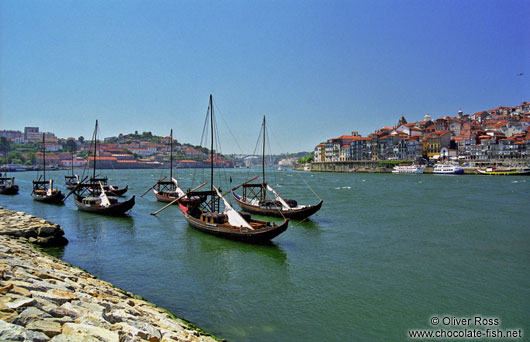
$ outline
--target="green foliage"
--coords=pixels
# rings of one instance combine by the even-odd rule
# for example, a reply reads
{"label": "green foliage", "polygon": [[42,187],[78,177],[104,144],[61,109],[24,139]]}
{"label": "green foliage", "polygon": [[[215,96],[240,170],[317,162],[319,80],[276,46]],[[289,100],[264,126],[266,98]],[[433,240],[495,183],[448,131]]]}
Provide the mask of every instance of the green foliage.
{"label": "green foliage", "polygon": [[75,152],[77,150],[77,146],[74,140],[72,139],[70,139],[66,141],[63,148],[67,151],[71,152]]}
{"label": "green foliage", "polygon": [[298,160],[297,162],[301,164],[304,163],[309,163],[313,161],[314,157],[313,153],[311,153],[306,156],[299,159]]}
{"label": "green foliage", "polygon": [[380,161],[379,164],[380,166],[389,165],[397,165],[403,163],[410,163],[410,161],[402,160],[390,160],[386,161]]}

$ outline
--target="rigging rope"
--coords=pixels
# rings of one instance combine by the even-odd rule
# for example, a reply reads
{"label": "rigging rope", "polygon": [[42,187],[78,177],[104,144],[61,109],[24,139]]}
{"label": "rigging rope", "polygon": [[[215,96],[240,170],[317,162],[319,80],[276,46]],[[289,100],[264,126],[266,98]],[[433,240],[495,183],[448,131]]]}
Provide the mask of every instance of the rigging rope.
{"label": "rigging rope", "polygon": [[[301,177],[300,173],[296,172],[297,175],[306,185],[313,193],[319,200],[322,200],[319,196],[309,184]],[[281,144],[278,139],[275,139],[275,140],[282,150],[285,150]]]}

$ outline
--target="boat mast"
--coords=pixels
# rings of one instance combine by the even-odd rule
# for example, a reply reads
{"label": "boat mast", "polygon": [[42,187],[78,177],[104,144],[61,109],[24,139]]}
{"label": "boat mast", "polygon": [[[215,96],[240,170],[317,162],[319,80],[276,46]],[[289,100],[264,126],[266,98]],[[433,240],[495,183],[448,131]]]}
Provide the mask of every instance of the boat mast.
{"label": "boat mast", "polygon": [[45,172],[46,167],[45,150],[45,133],[44,132],[42,138],[43,138],[42,142],[43,154],[43,178],[44,183],[46,181]]}
{"label": "boat mast", "polygon": [[[5,160],[4,167],[4,177],[7,177],[7,169],[8,171],[7,162],[7,140],[6,138],[6,142],[4,146],[4,162]],[[0,176],[2,176],[2,174],[0,171]]]}
{"label": "boat mast", "polygon": [[213,155],[214,141],[213,143],[214,135],[213,115],[213,98],[211,93],[210,95],[210,111],[211,131],[211,147],[210,151],[211,163],[211,190],[212,194],[214,190],[213,185],[213,172],[214,167],[213,162]]}
{"label": "boat mast", "polygon": [[97,178],[96,177],[96,160],[97,142],[97,136],[98,120],[96,120],[95,130],[94,133],[93,138],[94,136],[94,152],[93,175],[93,179]]}
{"label": "boat mast", "polygon": [[262,123],[263,129],[263,138],[262,157],[262,181],[263,179],[262,186],[262,200],[266,200],[266,190],[265,171],[265,142],[266,136],[265,132],[266,122],[266,118],[264,114],[263,121],[263,125]]}
{"label": "boat mast", "polygon": [[173,131],[171,128],[170,137],[170,182],[172,182],[172,164],[172,160],[173,142]]}
{"label": "boat mast", "polygon": [[72,176],[74,176],[74,151],[72,151],[71,160],[71,166]]}
{"label": "boat mast", "polygon": [[263,184],[265,184],[265,138],[266,140],[265,132],[266,122],[266,118],[264,115],[263,120],[263,139],[262,158],[262,174]]}

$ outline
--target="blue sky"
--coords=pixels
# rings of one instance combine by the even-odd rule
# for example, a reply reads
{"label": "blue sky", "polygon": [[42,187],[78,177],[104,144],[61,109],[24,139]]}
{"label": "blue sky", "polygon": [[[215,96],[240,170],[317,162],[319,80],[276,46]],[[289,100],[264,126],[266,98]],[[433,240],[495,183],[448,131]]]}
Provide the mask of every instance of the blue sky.
{"label": "blue sky", "polygon": [[[139,130],[167,136],[173,127],[175,137],[182,142],[199,143],[209,94],[213,94],[217,110],[223,153],[253,152],[263,114],[267,115],[274,153],[312,150],[319,142],[354,131],[366,135],[380,127],[395,124],[402,114],[410,121],[421,120],[428,112],[434,117],[455,114],[460,108],[467,114],[503,105],[514,106],[530,99],[530,2],[525,0],[473,0],[285,1],[36,1],[2,0],[0,4],[0,129],[22,129],[26,126],[38,126],[61,137],[91,136],[95,118],[99,119],[103,137]],[[226,128],[224,120],[237,138],[240,150]]]}

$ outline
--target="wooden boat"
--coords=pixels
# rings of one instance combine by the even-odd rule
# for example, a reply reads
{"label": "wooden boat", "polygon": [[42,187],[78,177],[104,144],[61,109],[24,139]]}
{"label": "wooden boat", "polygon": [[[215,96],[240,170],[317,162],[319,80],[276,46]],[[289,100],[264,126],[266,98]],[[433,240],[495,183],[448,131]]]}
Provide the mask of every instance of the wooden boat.
{"label": "wooden boat", "polygon": [[4,145],[4,158],[5,162],[4,167],[4,171],[3,175],[0,171],[0,194],[10,195],[14,195],[18,194],[19,190],[19,186],[14,183],[14,177],[8,177],[7,172],[8,168],[7,167],[7,145]]}
{"label": "wooden boat", "polygon": [[98,121],[96,119],[96,124],[93,136],[94,146],[94,152],[93,175],[86,183],[84,179],[78,183],[68,196],[73,193],[74,197],[74,202],[78,209],[84,211],[104,215],[116,216],[123,215],[131,209],[135,203],[135,196],[125,201],[121,202],[115,197],[107,195],[112,194],[106,190],[103,182],[107,181],[107,177],[101,178],[96,177],[96,161]]}
{"label": "wooden boat", "polygon": [[[302,220],[316,213],[321,207],[324,201],[320,200],[316,205],[300,205],[294,200],[286,200],[265,181],[265,154],[266,120],[264,116],[262,125],[263,137],[262,166],[262,183],[258,184],[242,184],[242,197],[232,190],[233,197],[243,211],[259,215],[281,217]],[[267,190],[274,195],[274,199],[267,199]]]}
{"label": "wooden boat", "polygon": [[[124,202],[119,202],[116,197],[108,197],[101,183],[99,184],[101,190],[98,195],[94,192],[86,196],[78,193],[74,193],[74,202],[79,210],[103,215],[114,216],[119,216],[123,215],[135,205],[135,196]],[[84,189],[93,189],[96,185],[91,183],[90,186],[85,186],[89,184],[84,184]]]}
{"label": "wooden boat", "polygon": [[[210,95],[209,107],[211,128],[211,137],[210,160],[211,164],[210,173],[210,191],[200,191],[190,192],[186,195],[191,198],[197,198],[200,200],[185,202],[179,201],[179,207],[183,215],[191,226],[200,231],[216,236],[233,240],[251,243],[263,243],[269,241],[285,231],[288,226],[289,219],[285,219],[279,224],[276,223],[252,219],[250,214],[242,213],[237,212],[213,184],[214,141],[213,112],[213,104],[212,95]],[[221,200],[225,209],[221,212]]]}
{"label": "wooden boat", "polygon": [[0,194],[9,195],[15,195],[19,193],[19,189],[18,185],[14,184],[14,177],[7,177],[7,173],[2,174],[4,175],[0,175]]}
{"label": "wooden boat", "polygon": [[75,188],[75,187],[79,182],[79,177],[78,175],[74,173],[74,154],[72,151],[71,160],[71,175],[65,175],[65,185],[66,189],[71,190]]}
{"label": "wooden boat", "polygon": [[156,184],[152,188],[153,192],[157,200],[161,202],[174,202],[174,204],[179,204],[174,200],[180,197],[185,195],[185,193],[179,185],[177,180],[174,178],[172,173],[173,169],[172,163],[173,157],[173,131],[171,128],[170,137],[170,157],[169,180],[165,181],[166,177],[158,180]]}
{"label": "wooden boat", "polygon": [[[115,196],[123,196],[128,190],[128,185],[124,188],[120,188],[116,185],[112,185],[108,184],[108,177],[98,177],[94,176],[90,178],[90,182],[91,184],[95,184],[95,191],[99,191],[100,187],[98,186],[100,182],[102,184],[103,188],[108,195]],[[94,163],[95,165],[95,161],[94,159]]]}
{"label": "wooden boat", "polygon": [[76,175],[65,175],[65,188],[69,190],[70,190],[74,189],[79,182],[79,177],[76,173]]}
{"label": "wooden boat", "polygon": [[[179,201],[179,206],[185,218],[191,226],[202,232],[220,237],[243,242],[252,243],[264,243],[269,241],[285,231],[288,227],[289,219],[285,219],[281,224],[259,220],[252,219],[250,214],[240,213],[235,210],[222,195],[215,186],[213,191],[191,193],[188,195],[201,197],[208,196],[210,200],[207,205],[202,208],[198,206],[185,205]],[[211,211],[213,207],[219,206],[219,199],[223,200],[225,208],[222,213]]]}
{"label": "wooden boat", "polygon": [[482,174],[489,175],[530,175],[530,168],[504,168],[486,167],[488,168],[481,169],[477,169],[478,172]]}
{"label": "wooden boat", "polygon": [[43,139],[42,143],[43,147],[43,177],[33,181],[33,188],[32,195],[34,200],[46,203],[55,204],[62,204],[65,197],[63,193],[59,190],[53,187],[53,180],[46,181],[46,163],[45,136],[43,133]]}

